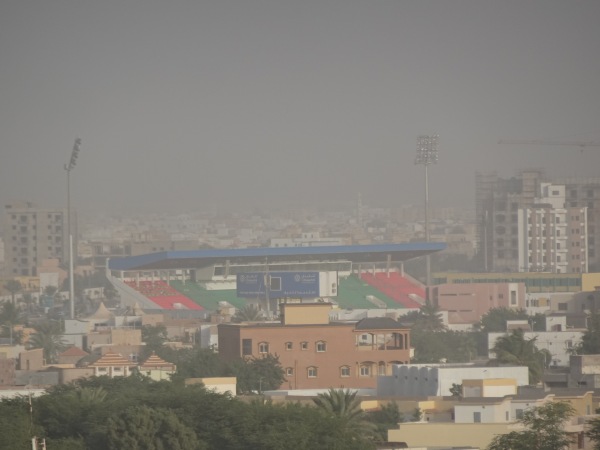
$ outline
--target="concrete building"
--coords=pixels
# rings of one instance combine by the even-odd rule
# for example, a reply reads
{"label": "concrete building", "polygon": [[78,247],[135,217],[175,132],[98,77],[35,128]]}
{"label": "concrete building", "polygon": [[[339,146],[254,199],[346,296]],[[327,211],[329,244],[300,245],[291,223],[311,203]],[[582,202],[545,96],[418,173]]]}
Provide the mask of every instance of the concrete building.
{"label": "concrete building", "polygon": [[154,353],[138,366],[138,371],[142,374],[149,377],[155,381],[170,380],[170,378],[176,371],[176,367],[174,364],[167,362],[155,354]]}
{"label": "concrete building", "polygon": [[282,322],[243,323],[239,324],[218,324],[219,354],[226,362],[240,358],[260,357],[269,354],[277,355],[288,380],[280,387],[289,389],[344,388],[375,388],[378,375],[388,375],[395,364],[408,363],[410,359],[410,331],[391,318],[368,318],[355,322],[330,322],[329,315],[332,305],[327,303],[301,303],[297,304],[282,304]]}
{"label": "concrete building", "polygon": [[523,283],[471,283],[469,284],[445,284],[432,287],[430,291],[432,302],[442,310],[448,312],[448,321],[449,325],[460,324],[472,324],[477,322],[492,308],[504,307],[514,309],[526,308],[526,298],[525,287]]}
{"label": "concrete building", "polygon": [[540,183],[541,197],[535,199],[533,206],[519,209],[518,213],[519,267],[520,271],[529,272],[576,273],[586,273],[588,269],[588,256],[586,251],[588,243],[587,234],[587,207],[566,207],[565,186],[546,183]]}
{"label": "concrete building", "polygon": [[548,181],[541,170],[527,170],[510,179],[501,179],[496,173],[476,174],[476,215],[478,252],[481,257],[485,271],[499,272],[556,271],[561,270],[572,273],[600,270],[600,253],[596,252],[595,243],[600,237],[600,179],[576,179]]}
{"label": "concrete building", "polygon": [[118,353],[108,352],[101,357],[96,361],[87,367],[93,369],[93,376],[107,376],[111,378],[115,377],[130,376],[132,369],[137,365]]}
{"label": "concrete building", "polygon": [[[5,265],[6,275],[10,277],[21,276],[37,276],[37,267],[46,259],[56,258],[64,265],[68,264],[69,246],[67,215],[66,211],[62,209],[39,208],[31,202],[20,202],[6,205],[2,225],[2,230],[5,247]],[[71,214],[71,233],[73,237],[73,254],[77,256],[77,225],[76,214],[72,209]]]}
{"label": "concrete building", "polygon": [[529,385],[529,375],[527,367],[515,367],[511,366],[497,367],[476,366],[472,364],[409,364],[401,365],[393,365],[391,375],[378,377],[377,396],[409,397],[446,396],[451,395],[450,390],[454,384],[461,385],[463,380],[484,379],[503,379],[508,378],[515,379],[518,386]]}

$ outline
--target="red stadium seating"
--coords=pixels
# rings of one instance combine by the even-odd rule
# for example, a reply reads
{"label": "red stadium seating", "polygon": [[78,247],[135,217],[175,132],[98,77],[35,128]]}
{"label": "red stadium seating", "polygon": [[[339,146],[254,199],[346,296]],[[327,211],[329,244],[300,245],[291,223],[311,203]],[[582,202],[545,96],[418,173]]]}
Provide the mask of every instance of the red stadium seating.
{"label": "red stadium seating", "polygon": [[390,298],[407,308],[419,308],[423,305],[411,298],[411,295],[415,295],[423,299],[425,298],[425,288],[414,284],[407,279],[403,277],[397,272],[376,272],[375,274],[371,273],[361,273],[361,279]]}
{"label": "red stadium seating", "polygon": [[135,281],[126,281],[126,284],[139,292],[154,302],[158,306],[163,309],[179,309],[202,310],[203,308],[163,281],[151,281],[145,280],[139,282],[139,286]]}

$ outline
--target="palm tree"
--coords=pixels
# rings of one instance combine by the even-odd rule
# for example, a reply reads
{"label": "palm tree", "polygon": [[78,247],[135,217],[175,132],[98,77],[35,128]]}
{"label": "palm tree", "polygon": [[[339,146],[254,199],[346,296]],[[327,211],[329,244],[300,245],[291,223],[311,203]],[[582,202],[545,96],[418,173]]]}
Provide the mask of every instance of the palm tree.
{"label": "palm tree", "polygon": [[103,387],[99,386],[97,387],[80,387],[72,391],[68,394],[72,397],[75,398],[83,404],[90,405],[95,405],[104,402],[107,396],[107,391]]}
{"label": "palm tree", "polygon": [[31,349],[42,348],[44,353],[44,357],[47,362],[55,362],[58,355],[60,353],[66,349],[68,345],[62,338],[62,331],[59,323],[55,321],[49,321],[38,324],[35,328],[36,332],[29,339],[28,347]]}
{"label": "palm tree", "polygon": [[496,355],[495,359],[490,361],[491,364],[509,364],[519,366],[527,366],[529,369],[529,377],[532,384],[536,383],[541,379],[548,354],[547,350],[541,350],[536,347],[536,338],[526,339],[522,330],[514,330],[510,335],[505,335],[498,338],[492,350]]}
{"label": "palm tree", "polygon": [[260,321],[264,320],[264,316],[262,312],[255,306],[251,304],[248,304],[243,307],[237,311],[233,318],[233,322],[247,322]]}
{"label": "palm tree", "polygon": [[19,281],[15,279],[10,279],[12,280],[8,280],[4,285],[4,288],[10,292],[11,296],[12,303],[15,304],[15,297],[16,293],[17,293],[23,289],[23,287]]}
{"label": "palm tree", "polygon": [[358,438],[363,438],[366,436],[373,436],[375,431],[375,427],[373,423],[368,422],[364,413],[361,408],[361,402],[356,396],[358,391],[354,391],[330,388],[326,393],[320,393],[313,401],[317,407],[330,417],[334,417],[340,420],[342,427],[346,433],[354,434]]}
{"label": "palm tree", "polygon": [[24,320],[22,315],[14,303],[4,303],[0,312],[0,324],[7,332],[11,339],[11,345],[14,343],[20,343],[22,336],[22,331],[15,335],[13,328],[15,324],[21,323]]}
{"label": "palm tree", "polygon": [[333,416],[345,418],[349,420],[353,420],[356,418],[362,418],[363,411],[360,407],[360,400],[356,398],[357,391],[330,388],[326,393],[320,393],[317,398],[314,398],[313,401],[317,406]]}

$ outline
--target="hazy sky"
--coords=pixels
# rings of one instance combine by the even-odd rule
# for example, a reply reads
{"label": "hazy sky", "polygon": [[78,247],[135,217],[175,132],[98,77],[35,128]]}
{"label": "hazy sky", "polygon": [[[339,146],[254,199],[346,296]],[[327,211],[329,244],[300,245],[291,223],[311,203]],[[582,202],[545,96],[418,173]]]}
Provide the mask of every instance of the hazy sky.
{"label": "hazy sky", "polygon": [[600,140],[600,1],[536,0],[402,1],[308,0],[238,1],[78,0],[1,0],[0,5],[0,201],[29,200],[45,206],[66,205],[66,164],[76,136],[84,143],[71,179],[73,206],[84,211],[197,211],[206,208],[227,208],[352,204],[360,191],[365,204],[387,206],[423,203],[423,166],[413,166],[418,134],[440,134],[439,165],[429,167],[431,205],[473,206],[474,172],[496,170],[503,176],[513,176],[522,167],[544,168],[556,176],[596,176],[600,167],[600,147],[581,152],[575,147],[497,145],[499,138]]}

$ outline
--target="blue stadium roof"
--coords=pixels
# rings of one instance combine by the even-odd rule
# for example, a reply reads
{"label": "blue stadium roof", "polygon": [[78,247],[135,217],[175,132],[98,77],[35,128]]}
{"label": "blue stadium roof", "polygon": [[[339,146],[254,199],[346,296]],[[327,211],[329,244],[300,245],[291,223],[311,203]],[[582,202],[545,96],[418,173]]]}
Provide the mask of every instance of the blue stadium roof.
{"label": "blue stadium roof", "polygon": [[231,264],[243,264],[261,262],[324,261],[350,261],[355,263],[384,262],[388,260],[388,254],[392,261],[400,262],[440,251],[446,249],[446,243],[416,243],[334,246],[304,247],[253,248],[235,249],[219,249],[184,251],[170,251],[120,258],[110,259],[109,264],[109,270],[134,270],[189,269],[208,267],[217,264],[223,264],[227,261]]}

